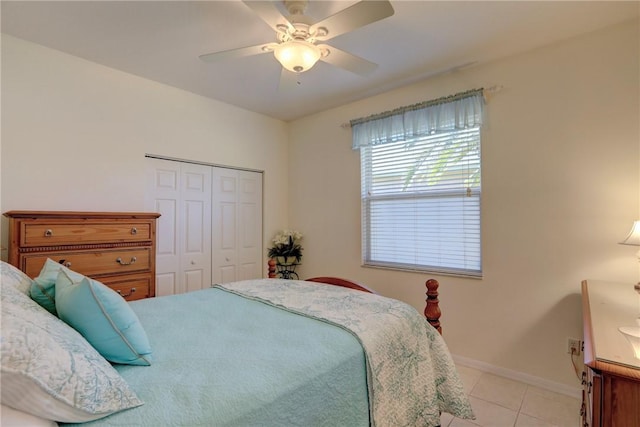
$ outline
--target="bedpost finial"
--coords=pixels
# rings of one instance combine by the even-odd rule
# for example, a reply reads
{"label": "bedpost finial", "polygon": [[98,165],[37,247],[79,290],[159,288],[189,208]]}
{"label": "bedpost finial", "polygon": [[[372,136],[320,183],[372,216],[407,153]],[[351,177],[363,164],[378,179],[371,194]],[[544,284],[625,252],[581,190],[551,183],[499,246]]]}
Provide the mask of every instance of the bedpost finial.
{"label": "bedpost finial", "polygon": [[436,279],[428,279],[425,284],[427,288],[427,292],[426,305],[424,312],[424,314],[428,322],[442,335],[442,329],[440,324],[441,310],[440,310],[438,297],[439,295],[438,291],[439,283]]}
{"label": "bedpost finial", "polygon": [[429,292],[435,293],[436,297],[438,294],[437,290],[439,287],[439,282],[435,279],[428,279],[425,284]]}

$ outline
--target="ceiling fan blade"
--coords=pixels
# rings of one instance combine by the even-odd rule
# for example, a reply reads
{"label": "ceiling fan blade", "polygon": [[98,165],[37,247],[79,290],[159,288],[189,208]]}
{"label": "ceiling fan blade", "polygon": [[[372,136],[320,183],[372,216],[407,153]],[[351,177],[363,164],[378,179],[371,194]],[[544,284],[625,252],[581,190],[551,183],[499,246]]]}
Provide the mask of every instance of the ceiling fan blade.
{"label": "ceiling fan blade", "polygon": [[273,2],[261,0],[256,1],[254,0],[243,0],[244,5],[245,4],[274,30],[278,32],[282,32],[282,29],[277,26],[283,25],[287,28],[293,29],[292,24],[282,15]]}
{"label": "ceiling fan blade", "polygon": [[321,28],[327,29],[327,34],[317,36],[317,40],[328,40],[332,38],[393,15],[395,11],[389,1],[385,0],[375,1],[361,1],[317,23],[312,25],[309,30],[312,33]]}
{"label": "ceiling fan blade", "polygon": [[318,45],[321,49],[325,49],[329,51],[329,54],[319,59],[330,64],[344,69],[359,75],[366,76],[375,70],[378,65],[369,61],[346,52],[329,45]]}
{"label": "ceiling fan blade", "polygon": [[277,43],[267,43],[258,45],[240,48],[200,55],[199,57],[202,61],[209,62],[244,57],[259,54],[270,52]]}

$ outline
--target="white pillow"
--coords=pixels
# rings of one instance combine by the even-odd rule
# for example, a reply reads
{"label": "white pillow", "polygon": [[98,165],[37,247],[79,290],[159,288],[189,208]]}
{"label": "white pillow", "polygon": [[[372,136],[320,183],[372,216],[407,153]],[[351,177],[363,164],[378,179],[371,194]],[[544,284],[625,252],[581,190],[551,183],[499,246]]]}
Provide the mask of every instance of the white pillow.
{"label": "white pillow", "polygon": [[[1,298],[2,324],[0,342],[1,359],[0,363],[1,401],[3,405],[46,419],[62,422],[81,422],[94,420],[122,410],[139,406],[142,402],[118,373],[80,334],[37,304],[2,274]],[[2,273],[12,270],[2,266]]]}
{"label": "white pillow", "polygon": [[45,419],[20,411],[4,405],[0,405],[0,425],[4,427],[56,427],[59,425],[54,421]]}

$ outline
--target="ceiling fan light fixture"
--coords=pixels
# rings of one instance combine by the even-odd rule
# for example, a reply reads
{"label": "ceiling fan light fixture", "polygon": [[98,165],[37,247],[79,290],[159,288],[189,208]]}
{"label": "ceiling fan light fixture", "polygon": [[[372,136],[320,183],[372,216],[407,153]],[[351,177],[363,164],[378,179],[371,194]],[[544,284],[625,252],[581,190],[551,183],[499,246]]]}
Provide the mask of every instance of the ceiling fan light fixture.
{"label": "ceiling fan light fixture", "polygon": [[300,40],[292,40],[279,44],[274,50],[274,55],[284,68],[292,72],[300,73],[308,70],[313,67],[322,55],[321,49],[312,43]]}

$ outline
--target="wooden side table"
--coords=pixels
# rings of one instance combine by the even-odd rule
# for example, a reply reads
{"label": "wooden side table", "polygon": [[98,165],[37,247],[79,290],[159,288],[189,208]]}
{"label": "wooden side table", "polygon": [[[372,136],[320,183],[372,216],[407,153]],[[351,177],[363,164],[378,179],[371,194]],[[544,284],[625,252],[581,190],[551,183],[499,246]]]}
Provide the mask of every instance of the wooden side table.
{"label": "wooden side table", "polygon": [[633,326],[640,312],[640,295],[634,291],[633,284],[586,280],[582,284],[582,297],[584,332],[584,355],[585,371],[583,375],[583,393],[582,416],[583,426],[628,427],[640,427],[640,359],[635,358],[633,348],[617,328],[624,326]]}

